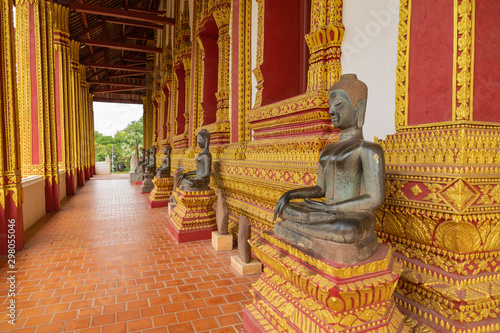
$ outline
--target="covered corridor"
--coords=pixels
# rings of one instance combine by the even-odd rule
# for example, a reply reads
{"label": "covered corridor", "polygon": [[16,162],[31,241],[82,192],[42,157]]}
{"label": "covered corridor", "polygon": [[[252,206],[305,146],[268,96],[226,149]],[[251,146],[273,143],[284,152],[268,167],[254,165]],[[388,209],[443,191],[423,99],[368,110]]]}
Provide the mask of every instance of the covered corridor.
{"label": "covered corridor", "polygon": [[[18,318],[13,326],[3,319],[0,325],[0,332],[116,332],[241,332],[241,307],[250,302],[249,288],[260,276],[242,277],[230,267],[230,257],[235,251],[216,253],[209,240],[181,244],[177,244],[166,228],[167,208],[150,209],[145,195],[140,195],[137,186],[129,184],[128,175],[95,176],[77,191],[76,195],[65,199],[60,212],[48,214],[25,233],[26,245],[16,256],[17,284],[16,297]],[[8,284],[1,282],[0,317],[5,318]],[[0,257],[0,281],[5,281],[8,272],[7,257]]]}

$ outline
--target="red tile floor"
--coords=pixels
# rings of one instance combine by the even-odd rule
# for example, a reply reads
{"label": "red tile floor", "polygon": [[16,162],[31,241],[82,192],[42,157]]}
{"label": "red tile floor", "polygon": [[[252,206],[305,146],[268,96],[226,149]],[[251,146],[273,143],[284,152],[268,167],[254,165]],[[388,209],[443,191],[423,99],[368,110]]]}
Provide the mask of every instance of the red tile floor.
{"label": "red tile floor", "polygon": [[118,176],[96,176],[79,189],[76,195],[65,199],[60,212],[47,215],[26,232],[26,246],[17,255],[17,319],[14,327],[6,322],[7,288],[6,280],[7,262],[4,256],[0,260],[0,332],[34,332],[38,333],[73,332],[111,333],[128,332],[209,332],[213,333],[240,332],[242,328],[241,307],[250,302],[249,287],[259,276],[243,277],[230,267],[230,258],[236,251],[216,253],[209,240],[177,244],[166,228],[167,208],[149,209],[146,195],[140,195],[138,186],[129,184],[128,177]]}

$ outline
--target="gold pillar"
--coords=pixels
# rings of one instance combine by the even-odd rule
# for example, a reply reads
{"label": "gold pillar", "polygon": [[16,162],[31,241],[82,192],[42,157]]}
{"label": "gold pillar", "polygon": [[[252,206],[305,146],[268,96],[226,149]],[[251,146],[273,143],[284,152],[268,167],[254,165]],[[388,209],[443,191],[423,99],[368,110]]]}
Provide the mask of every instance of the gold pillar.
{"label": "gold pillar", "polygon": [[21,250],[24,244],[24,233],[22,207],[23,196],[21,182],[21,166],[18,105],[16,83],[16,57],[14,51],[13,0],[4,0],[0,5],[0,41],[2,46],[0,50],[0,72],[3,88],[0,92],[0,133],[0,184],[0,235],[2,235],[0,242],[0,255],[5,255],[9,253],[7,236],[9,229],[13,228],[15,232],[15,251]]}
{"label": "gold pillar", "polygon": [[75,195],[74,182],[74,167],[71,156],[72,152],[72,142],[70,114],[71,106],[71,59],[69,35],[69,8],[58,4],[53,4],[54,39],[54,50],[55,72],[56,83],[55,87],[56,93],[56,110],[59,120],[57,124],[59,155],[58,165],[59,169],[65,170],[66,184],[66,195]]}
{"label": "gold pillar", "polygon": [[59,211],[60,205],[59,201],[58,154],[55,89],[54,58],[52,12],[52,3],[44,0],[29,1],[20,0],[16,1],[16,35],[17,55],[18,91],[22,148],[22,177],[37,175],[45,178],[45,199],[47,212]]}

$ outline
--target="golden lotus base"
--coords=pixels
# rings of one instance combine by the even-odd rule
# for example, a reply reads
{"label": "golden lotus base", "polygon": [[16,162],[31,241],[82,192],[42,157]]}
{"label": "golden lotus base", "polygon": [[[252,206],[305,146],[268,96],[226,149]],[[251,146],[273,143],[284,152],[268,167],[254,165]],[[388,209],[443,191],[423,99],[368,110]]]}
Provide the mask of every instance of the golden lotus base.
{"label": "golden lotus base", "polygon": [[155,176],[153,180],[154,188],[150,193],[148,199],[148,203],[151,208],[165,207],[169,204],[169,199],[172,193],[174,180],[173,177],[162,178],[158,178]]}
{"label": "golden lotus base", "polygon": [[215,212],[212,206],[216,199],[216,195],[213,190],[203,191],[184,191],[179,188],[173,193],[176,203],[174,208],[170,210],[170,217],[168,220],[168,228],[176,240],[180,243],[207,239],[211,239],[211,235],[217,228]]}
{"label": "golden lotus base", "polygon": [[264,272],[252,288],[253,302],[243,310],[243,324],[245,332],[398,332],[409,332],[409,327],[404,325],[403,316],[396,307],[392,295],[401,272],[401,265],[393,259],[391,247],[381,244],[376,254],[364,262],[348,265],[338,264],[302,247],[289,242],[273,233],[263,232],[261,236],[250,242],[255,256],[263,262]]}

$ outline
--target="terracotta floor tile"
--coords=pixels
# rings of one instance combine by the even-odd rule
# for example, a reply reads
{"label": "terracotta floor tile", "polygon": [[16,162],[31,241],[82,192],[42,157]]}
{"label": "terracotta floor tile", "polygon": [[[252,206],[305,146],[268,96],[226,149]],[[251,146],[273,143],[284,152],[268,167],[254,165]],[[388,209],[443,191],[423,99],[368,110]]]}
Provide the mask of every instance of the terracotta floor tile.
{"label": "terracotta floor tile", "polygon": [[217,322],[218,322],[221,327],[235,325],[241,323],[242,320],[238,314],[234,313],[235,314],[230,314],[216,317]]}
{"label": "terracotta floor tile", "polygon": [[163,314],[163,308],[160,306],[153,306],[155,307],[150,307],[144,308],[140,310],[142,319],[143,318],[148,317],[151,317],[161,315]]}
{"label": "terracotta floor tile", "polygon": [[176,313],[177,318],[178,322],[182,322],[191,321],[198,319],[200,319],[200,316],[197,310],[189,310],[191,311],[180,312]]}
{"label": "terracotta floor tile", "polygon": [[36,333],[53,333],[60,332],[63,330],[64,324],[63,322],[58,322],[60,323],[55,323],[51,324],[38,326]]}
{"label": "terracotta floor tile", "polygon": [[125,323],[120,323],[116,324],[108,325],[102,327],[101,332],[102,333],[127,333],[127,324]]}
{"label": "terracotta floor tile", "polygon": [[90,323],[90,318],[81,318],[83,319],[78,319],[67,321],[66,322],[64,328],[65,331],[69,331],[73,330],[86,328],[89,327]]}
{"label": "terracotta floor tile", "polygon": [[183,323],[174,325],[168,327],[168,332],[171,333],[191,333],[195,332],[195,331],[192,326],[191,323]]}
{"label": "terracotta floor tile", "polygon": [[139,310],[129,310],[131,311],[126,311],[117,313],[117,321],[119,322],[132,320],[141,318],[140,317],[140,313]]}
{"label": "terracotta floor tile", "polygon": [[206,319],[197,320],[193,321],[192,324],[197,331],[202,331],[212,329],[220,327],[214,318],[204,318]]}
{"label": "terracotta floor tile", "polygon": [[103,315],[97,316],[91,318],[91,326],[99,326],[104,325],[111,324],[115,323],[116,318],[115,314],[107,314]]}
{"label": "terracotta floor tile", "polygon": [[163,315],[157,316],[152,318],[154,326],[157,327],[162,326],[166,326],[171,325],[177,323],[177,320],[175,315],[173,314],[165,314],[167,315]]}
{"label": "terracotta floor tile", "polygon": [[130,332],[147,329],[153,327],[152,322],[153,321],[149,318],[144,318],[146,319],[142,319],[131,321],[128,322],[128,328],[129,332]]}
{"label": "terracotta floor tile", "polygon": [[[259,276],[243,277],[236,275],[230,265],[230,256],[235,255],[237,250],[216,253],[211,245],[211,240],[177,244],[165,227],[167,208],[150,209],[147,203],[147,195],[140,195],[138,186],[129,184],[126,174],[109,176],[96,176],[79,188],[76,195],[63,199],[61,212],[48,214],[25,233],[26,246],[18,255],[18,317],[15,330],[0,323],[0,332],[56,332],[114,333],[140,331],[155,333],[170,333],[211,332],[220,333],[239,332],[242,328],[241,315],[242,305],[250,302],[249,288]],[[0,269],[0,276],[6,272],[3,265]],[[0,284],[0,294],[5,291],[4,286]],[[7,298],[0,298],[1,305]],[[0,317],[4,313],[0,307]]]}

